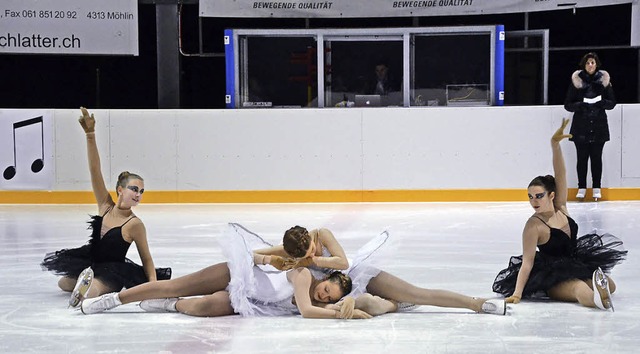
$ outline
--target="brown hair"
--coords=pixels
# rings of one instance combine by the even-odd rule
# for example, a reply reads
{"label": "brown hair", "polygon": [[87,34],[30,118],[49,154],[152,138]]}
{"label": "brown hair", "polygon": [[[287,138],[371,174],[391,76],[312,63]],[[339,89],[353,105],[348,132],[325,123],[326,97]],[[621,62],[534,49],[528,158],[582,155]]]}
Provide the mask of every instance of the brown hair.
{"label": "brown hair", "polygon": [[593,58],[595,60],[596,64],[596,70],[600,69],[601,65],[601,62],[598,56],[595,52],[589,52],[582,57],[579,63],[579,68],[584,71],[585,67],[585,66],[588,60],[589,59]]}
{"label": "brown hair", "polygon": [[342,293],[341,298],[348,294],[352,292],[352,281],[350,277],[346,274],[339,271],[334,271],[325,279],[338,284]]}
{"label": "brown hair", "polygon": [[530,183],[528,187],[535,186],[540,186],[544,188],[548,193],[555,192],[556,192],[556,185],[554,176],[550,175],[545,175],[547,176],[538,176],[533,179]]}
{"label": "brown hair", "polygon": [[306,228],[296,225],[285,232],[283,239],[283,246],[286,253],[292,257],[299,258],[304,257],[309,249],[311,242],[311,238]]}
{"label": "brown hair", "polygon": [[125,189],[130,179],[137,179],[143,181],[144,181],[143,178],[136,174],[132,173],[128,171],[124,171],[119,174],[118,179],[116,186],[116,192],[118,187],[119,186]]}

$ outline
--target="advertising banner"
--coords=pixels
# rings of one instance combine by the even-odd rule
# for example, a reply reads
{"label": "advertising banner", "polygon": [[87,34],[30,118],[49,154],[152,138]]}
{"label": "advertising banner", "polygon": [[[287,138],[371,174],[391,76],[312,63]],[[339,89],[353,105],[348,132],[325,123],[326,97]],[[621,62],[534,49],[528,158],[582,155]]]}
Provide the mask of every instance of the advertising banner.
{"label": "advertising banner", "polygon": [[1,0],[0,5],[0,53],[51,54],[90,54],[113,55],[138,55],[138,0]]}
{"label": "advertising banner", "polygon": [[277,1],[261,0],[199,0],[200,16],[205,17],[266,17],[303,18],[388,17],[475,15],[545,11],[620,4],[633,2],[633,0],[611,0],[607,1],[589,0],[488,0],[330,0],[326,1],[312,0],[283,0]]}

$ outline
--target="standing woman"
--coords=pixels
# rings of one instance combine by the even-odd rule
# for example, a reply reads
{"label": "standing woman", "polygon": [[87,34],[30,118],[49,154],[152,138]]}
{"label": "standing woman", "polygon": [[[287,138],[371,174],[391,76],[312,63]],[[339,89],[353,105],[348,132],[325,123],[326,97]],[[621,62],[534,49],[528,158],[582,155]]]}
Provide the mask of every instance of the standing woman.
{"label": "standing woman", "polygon": [[567,192],[566,170],[560,144],[560,140],[572,136],[563,134],[569,120],[563,120],[562,125],[552,136],[551,141],[554,176],[549,175],[536,177],[529,183],[528,190],[529,201],[535,213],[526,221],[522,237],[522,255],[511,257],[507,268],[499,272],[493,284],[493,291],[508,296],[507,303],[518,303],[522,298],[540,294],[557,301],[576,302],[587,307],[613,310],[611,295],[616,289],[615,282],[604,274],[626,257],[627,251],[622,249],[622,241],[609,234],[600,235],[593,233],[577,238],[578,226],[569,215],[567,208]]}
{"label": "standing woman", "polygon": [[[144,192],[144,181],[140,176],[125,171],[119,174],[116,189],[118,199],[114,202],[105,185],[100,166],[100,160],[95,137],[95,117],[81,106],[82,115],[79,121],[86,134],[89,167],[93,192],[98,206],[99,214],[93,217],[89,225],[93,232],[88,243],[79,248],[65,249],[47,254],[42,264],[43,269],[62,276],[57,284],[63,291],[72,292],[69,305],[75,308],[84,297],[95,297],[109,292],[118,291],[124,287],[131,287],[149,281],[171,278],[171,268],[156,269],[148,246],[145,225],[133,212],[132,207],[138,205]],[[125,257],[131,243],[135,243],[142,262],[142,267]]]}
{"label": "standing woman", "polygon": [[566,110],[574,113],[570,133],[574,136],[569,139],[575,143],[577,154],[578,191],[576,198],[581,199],[585,198],[587,183],[587,164],[591,159],[591,166],[593,197],[596,201],[601,198],[602,154],[605,142],[610,140],[606,110],[612,110],[616,104],[609,73],[600,69],[601,63],[596,53],[590,52],[583,56],[579,64],[579,69],[572,74],[571,81],[564,104]]}

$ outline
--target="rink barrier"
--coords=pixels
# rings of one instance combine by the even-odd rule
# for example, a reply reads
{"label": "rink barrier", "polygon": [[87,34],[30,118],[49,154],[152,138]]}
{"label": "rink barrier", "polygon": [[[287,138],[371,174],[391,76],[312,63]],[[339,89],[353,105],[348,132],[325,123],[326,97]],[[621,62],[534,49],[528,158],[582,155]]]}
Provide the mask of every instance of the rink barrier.
{"label": "rink barrier", "polygon": [[[159,204],[170,203],[305,203],[384,202],[509,202],[528,201],[526,189],[478,189],[474,190],[372,190],[368,191],[346,190],[329,190],[307,191],[282,190],[278,191],[148,191],[144,194],[143,203]],[[0,191],[0,204],[92,204],[96,202],[92,192],[86,191]],[[640,200],[640,188],[603,188],[601,201],[627,201]],[[577,189],[569,188],[568,201],[576,201],[575,196]],[[585,202],[593,201],[590,188],[588,189]],[[112,193],[114,200],[116,196]]]}

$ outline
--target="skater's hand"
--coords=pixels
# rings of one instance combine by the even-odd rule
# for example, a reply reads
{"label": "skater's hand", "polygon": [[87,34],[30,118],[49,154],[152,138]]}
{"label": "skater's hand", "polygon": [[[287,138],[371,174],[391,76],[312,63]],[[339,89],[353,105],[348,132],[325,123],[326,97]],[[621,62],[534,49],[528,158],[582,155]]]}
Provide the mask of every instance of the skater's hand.
{"label": "skater's hand", "polygon": [[373,316],[366,312],[355,308],[352,319],[369,319],[373,317]]}
{"label": "skater's hand", "polygon": [[344,298],[337,304],[340,306],[340,318],[343,319],[350,319],[354,317],[355,309],[355,300],[352,296],[348,296]]}
{"label": "skater's hand", "polygon": [[95,132],[95,119],[93,114],[89,114],[88,110],[84,107],[80,107],[82,114],[82,116],[78,119],[80,124],[85,132],[86,133],[91,133]]}
{"label": "skater's hand", "polygon": [[561,126],[553,135],[551,139],[552,143],[558,143],[565,138],[570,138],[573,136],[570,134],[564,134],[564,130],[568,124],[569,123],[569,119],[563,118],[563,121]]}
{"label": "skater's hand", "polygon": [[269,264],[279,270],[289,270],[285,268],[285,259],[282,257],[274,255],[269,256],[271,257]]}
{"label": "skater's hand", "polygon": [[520,302],[521,298],[521,296],[513,295],[505,299],[506,304],[507,303],[511,303],[516,304]]}
{"label": "skater's hand", "polygon": [[340,305],[339,307],[338,303],[328,303],[324,304],[324,306],[325,309],[333,310],[339,312],[340,310]]}
{"label": "skater's hand", "polygon": [[313,260],[312,256],[307,258],[299,259],[288,258],[284,258],[284,262],[283,266],[281,270],[288,270],[296,268],[305,267],[307,267],[313,265]]}
{"label": "skater's hand", "polygon": [[314,257],[306,257],[308,258],[304,258],[296,260],[295,263],[294,268],[304,267],[308,267],[314,265],[313,258]]}
{"label": "skater's hand", "polygon": [[279,270],[284,270],[284,271],[292,269],[296,267],[297,261],[296,259],[287,257],[285,257],[283,258],[284,262],[283,267]]}

